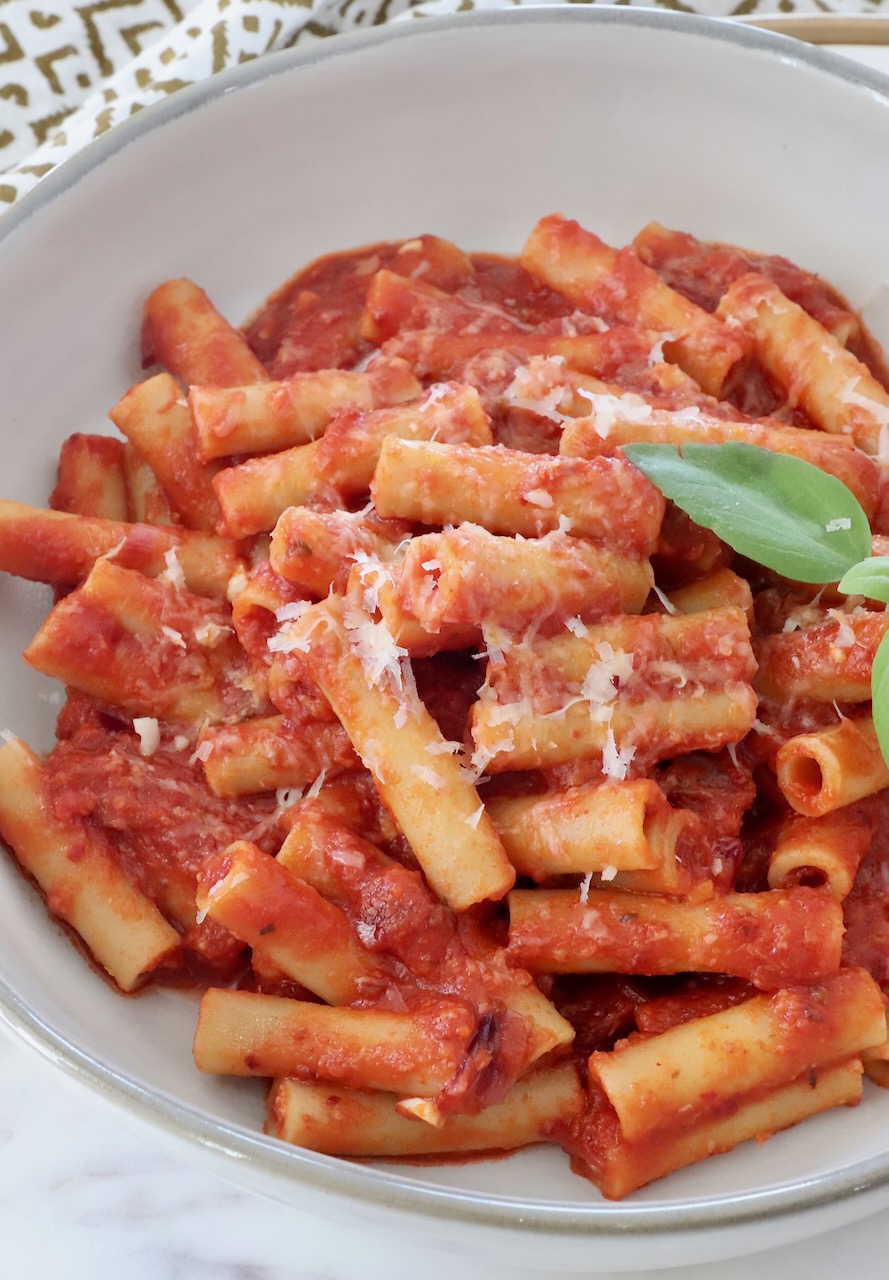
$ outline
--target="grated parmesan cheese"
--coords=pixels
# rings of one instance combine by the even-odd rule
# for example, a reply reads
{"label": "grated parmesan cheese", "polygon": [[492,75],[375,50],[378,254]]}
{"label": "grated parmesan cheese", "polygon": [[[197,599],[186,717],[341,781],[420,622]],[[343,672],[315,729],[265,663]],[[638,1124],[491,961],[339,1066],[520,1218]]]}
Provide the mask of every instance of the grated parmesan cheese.
{"label": "grated parmesan cheese", "polygon": [[862,394],[856,390],[861,381],[861,377],[857,376],[848,380],[840,390],[837,397],[841,402],[866,410],[873,418],[876,424],[889,425],[889,408]]}
{"label": "grated parmesan cheese", "polygon": [[297,620],[301,615],[309,606],[309,601],[296,601],[287,603],[279,607],[275,612],[275,618],[279,623]]}
{"label": "grated parmesan cheese", "polygon": [[485,811],[485,807],[482,802],[475,811],[470,815],[463,819],[464,824],[469,826],[473,829],[477,829],[478,825]]}
{"label": "grated parmesan cheese", "polygon": [[654,593],[663,606],[667,614],[673,616],[677,615],[679,611],[669,598],[657,585],[653,585],[652,589]]}
{"label": "grated parmesan cheese", "polygon": [[847,517],[839,517],[830,520],[824,526],[826,532],[830,533],[842,530],[847,530],[851,528],[851,519]]}
{"label": "grated parmesan cheese", "polygon": [[133,727],[140,740],[140,753],[147,758],[153,756],[160,746],[160,730],[158,720],[152,717],[138,717],[133,719]]}
{"label": "grated parmesan cheese", "polygon": [[631,746],[623,748],[618,748],[614,736],[613,728],[609,725],[603,749],[602,766],[605,775],[615,780],[624,780],[627,776],[630,764],[636,753],[636,746]]}
{"label": "grated parmesan cheese", "polygon": [[411,767],[411,773],[415,776],[429,785],[436,791],[440,790],[446,786],[446,781],[433,769],[423,765],[413,764]]}
{"label": "grated parmesan cheese", "polygon": [[618,688],[628,680],[633,670],[633,654],[620,649],[615,650],[609,642],[603,641],[595,646],[600,659],[591,663],[580,690],[583,699],[596,704],[607,704],[617,696]]}
{"label": "grated parmesan cheese", "polygon": [[580,885],[580,901],[582,905],[586,905],[588,901],[593,872],[587,872]]}
{"label": "grated parmesan cheese", "polygon": [[355,930],[360,940],[365,947],[372,947],[376,941],[376,928],[374,924],[359,920],[355,922]]}
{"label": "grated parmesan cheese", "polygon": [[578,388],[577,393],[589,402],[592,426],[601,439],[607,439],[616,423],[643,424],[649,422],[652,416],[652,406],[640,396],[631,392],[618,396],[608,393],[599,393]]}
{"label": "grated parmesan cheese", "polygon": [[175,548],[169,548],[164,557],[166,568],[159,576],[159,580],[168,584],[178,590],[184,590],[186,586],[186,580]]}
{"label": "grated parmesan cheese", "polygon": [[316,778],[309,789],[305,794],[305,799],[312,799],[317,798],[324,784],[327,774],[327,767],[325,766]]}
{"label": "grated parmesan cheese", "polygon": [[524,496],[525,500],[533,505],[545,508],[549,508],[553,506],[553,497],[546,489],[538,488],[527,492]]}
{"label": "grated parmesan cheese", "polygon": [[298,802],[303,799],[304,792],[302,788],[296,787],[284,787],[276,790],[275,794],[277,811],[280,812],[288,809]]}
{"label": "grated parmesan cheese", "polygon": [[204,740],[197,745],[188,762],[190,766],[197,762],[205,763],[212,753],[213,748],[213,744],[211,740]]}
{"label": "grated parmesan cheese", "polygon": [[841,610],[833,608],[828,610],[828,616],[837,622],[838,633],[836,638],[833,642],[834,646],[841,649],[850,649],[857,643],[857,637],[846,616]]}
{"label": "grated parmesan cheese", "polygon": [[183,650],[187,649],[186,641],[180,632],[166,625],[161,625],[161,633],[176,646],[182,648]]}

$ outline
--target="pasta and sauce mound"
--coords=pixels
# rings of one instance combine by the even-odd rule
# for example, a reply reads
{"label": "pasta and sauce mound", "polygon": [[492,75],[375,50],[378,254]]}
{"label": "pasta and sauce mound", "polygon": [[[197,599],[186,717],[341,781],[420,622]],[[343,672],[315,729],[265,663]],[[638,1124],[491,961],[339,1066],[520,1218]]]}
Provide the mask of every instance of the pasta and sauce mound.
{"label": "pasta and sauce mound", "polygon": [[269,1078],[268,1134],[315,1150],[353,1157],[450,1158],[554,1141],[611,1200],[693,1162],[845,1104],[887,1079],[887,770],[871,716],[871,671],[887,620],[880,602],[791,581],[744,558],[670,502],[622,452],[628,444],[747,444],[806,460],[849,487],[872,525],[874,553],[886,554],[887,395],[884,359],[858,318],[831,286],[793,264],[650,225],[620,251],[556,214],[535,226],[519,260],[469,253],[433,235],[333,254],[304,268],[237,330],[191,280],[165,281],[145,301],[142,356],[148,374],[109,411],[119,436],[76,434],[64,441],[49,511],[0,500],[0,569],[54,587],[56,600],[24,659],[66,687],[54,750],[42,759],[9,733],[0,749],[0,836],[99,969],[125,993],[156,983],[202,988],[193,1058],[202,1072]]}

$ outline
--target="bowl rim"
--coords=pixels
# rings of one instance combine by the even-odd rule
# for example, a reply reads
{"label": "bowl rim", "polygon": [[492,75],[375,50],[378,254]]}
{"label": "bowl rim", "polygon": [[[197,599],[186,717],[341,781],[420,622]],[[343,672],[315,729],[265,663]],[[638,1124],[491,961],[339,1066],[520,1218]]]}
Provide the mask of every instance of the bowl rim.
{"label": "bowl rim", "polygon": [[[172,1139],[231,1161],[233,1168],[248,1161],[260,1167],[266,1187],[279,1178],[302,1182],[321,1192],[442,1222],[459,1222],[566,1238],[674,1235],[766,1221],[843,1202],[858,1194],[889,1188],[889,1154],[872,1156],[839,1170],[752,1191],[661,1203],[539,1201],[491,1193],[433,1186],[387,1170],[293,1147],[228,1121],[218,1121],[164,1091],[147,1088],[86,1051],[33,1011],[0,973],[0,1021],[36,1051],[111,1104]],[[21,226],[129,144],[216,99],[272,78],[402,40],[428,39],[441,32],[503,25],[574,24],[652,28],[746,47],[799,64],[866,90],[889,108],[889,76],[822,48],[727,19],[670,11],[606,5],[547,4],[542,6],[477,11],[405,21],[341,34],[305,49],[293,48],[268,54],[186,87],[115,126],[51,172],[0,216],[0,248]]]}

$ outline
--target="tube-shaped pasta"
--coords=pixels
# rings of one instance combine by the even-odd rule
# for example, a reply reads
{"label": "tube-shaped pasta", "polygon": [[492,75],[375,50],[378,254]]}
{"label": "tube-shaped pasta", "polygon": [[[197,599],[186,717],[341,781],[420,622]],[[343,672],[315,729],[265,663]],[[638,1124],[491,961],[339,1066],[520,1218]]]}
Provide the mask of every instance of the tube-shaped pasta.
{"label": "tube-shaped pasta", "polygon": [[876,983],[863,969],[843,970],[831,978],[802,986],[789,985],[771,995],[759,995],[731,1008],[677,1025],[656,1036],[625,1043],[613,1051],[592,1053],[589,1063],[590,1077],[602,1087],[618,1117],[623,1138],[631,1142],[674,1123],[677,1116],[708,1111],[718,1113],[720,1105],[754,1091],[761,1092],[790,1083],[810,1069],[841,1063],[885,1040],[885,1001]]}
{"label": "tube-shaped pasta", "polygon": [[576,459],[524,453],[500,447],[471,447],[389,438],[383,443],[371,490],[377,513],[434,524],[473,522],[495,533],[539,536],[558,529],[648,554],[653,550],[664,511],[664,499],[645,477],[622,458]]}
{"label": "tube-shaped pasta", "polygon": [[831,727],[792,737],[777,752],[776,767],[778,785],[788,801],[799,813],[812,817],[828,814],[889,786],[889,772],[877,739],[872,716],[866,715],[852,719],[844,718]]}
{"label": "tube-shaped pasta", "polygon": [[252,353],[243,335],[229,324],[213,305],[204,291],[187,278],[166,281],[154,289],[143,304],[142,351],[144,365],[158,362],[185,384],[210,384],[223,387],[266,381],[269,376],[260,362]]}
{"label": "tube-shaped pasta", "polygon": [[424,1097],[434,1096],[453,1078],[463,1059],[477,1025],[463,1002],[441,999],[425,1012],[393,1012],[368,1008],[337,1008],[286,998],[233,990],[209,989],[201,999],[193,1052],[198,1069],[214,1074],[245,1076],[315,1076],[354,1088],[364,1087]]}
{"label": "tube-shaped pasta", "polygon": [[130,442],[126,441],[124,445],[124,467],[128,498],[128,520],[155,525],[170,525],[175,522],[170,503],[150,465]]}
{"label": "tube-shaped pasta", "polygon": [[727,244],[702,241],[688,233],[665,228],[655,221],[646,225],[633,239],[632,246],[637,256],[667,279],[679,275],[691,289],[707,298],[706,307],[715,306],[730,282],[754,269],[774,280],[788,296],[797,301],[845,346],[860,344],[862,326],[860,320],[839,295],[823,278],[781,257],[757,254]]}
{"label": "tube-shaped pasta", "polygon": [[307,801],[294,808],[290,830],[278,855],[279,861],[330,900],[344,905],[377,942],[426,985],[456,994],[487,1010],[498,1001],[527,1020],[529,1032],[525,1037],[521,1059],[514,1055],[510,1065],[515,1075],[543,1055],[568,1045],[575,1035],[571,1026],[522,971],[488,963],[476,950],[470,957],[458,935],[456,918],[433,895],[418,875],[387,856],[376,846],[343,826],[341,821],[316,801]]}
{"label": "tube-shaped pasta", "polygon": [[[207,859],[200,871],[196,901],[199,909],[248,945],[258,947],[282,972],[331,1004],[350,1004],[375,997],[392,978],[384,962],[363,949],[344,914],[277,861],[247,841],[238,841],[225,851]],[[268,1074],[288,1074],[277,1069]]]}
{"label": "tube-shaped pasta", "polygon": [[293,725],[281,715],[249,719],[233,725],[211,727],[202,734],[198,749],[210,788],[219,796],[232,796],[303,786],[314,781],[322,772],[331,773],[360,768],[360,763],[341,725],[335,722],[315,722],[310,725]]}
{"label": "tube-shaped pasta", "polygon": [[220,520],[220,510],[212,485],[213,476],[219,471],[219,463],[201,461],[197,446],[197,437],[192,417],[180,386],[170,374],[162,373],[132,387],[109,412],[110,418],[151,467],[173,509],[189,527],[215,533]]}
{"label": "tube-shaped pasta", "polygon": [[272,567],[284,578],[319,598],[332,590],[343,592],[355,561],[391,558],[400,539],[398,526],[392,527],[393,538],[385,537],[379,523],[374,524],[361,514],[341,510],[318,511],[302,506],[293,506],[284,511],[274,527],[269,554]]}
{"label": "tube-shaped pasta", "polygon": [[129,507],[124,458],[125,446],[121,440],[106,436],[77,433],[63,441],[59,456],[57,482],[50,499],[50,506],[55,510],[119,521],[128,521]]}
{"label": "tube-shaped pasta", "polygon": [[560,357],[569,369],[581,371],[591,375],[613,376],[623,364],[645,359],[657,341],[657,334],[619,324],[605,331],[573,336],[561,336],[520,332],[444,332],[432,328],[402,329],[386,342],[385,353],[404,358],[421,378],[446,378],[456,369],[484,352],[502,353],[520,362],[535,357]]}
{"label": "tube-shaped pasta", "polygon": [[541,796],[491,797],[486,808],[518,873],[539,881],[565,874],[588,874],[611,870],[626,871],[654,870],[662,863],[661,833],[666,817],[672,812],[664,794],[652,779],[643,779],[622,783],[588,784]]}
{"label": "tube-shaped pasta", "polygon": [[861,1061],[866,1075],[882,1088],[889,1088],[889,1042],[884,1041],[882,1045],[864,1050],[861,1054]]}
{"label": "tube-shaped pasta", "polygon": [[564,622],[567,617],[596,618],[611,614],[641,612],[654,580],[648,561],[599,547],[585,540],[557,532],[540,539],[517,540],[491,534],[479,525],[463,524],[456,528],[410,540],[399,573],[400,592],[405,604],[426,630],[436,632],[444,624],[474,624],[480,619],[518,631],[533,622],[541,624]]}
{"label": "tube-shaped pasta", "polygon": [[349,600],[360,606],[382,622],[398,647],[404,649],[409,658],[426,657],[437,653],[473,649],[480,643],[481,635],[479,628],[473,624],[442,623],[435,632],[428,630],[405,605],[401,588],[401,568],[400,564],[364,561],[352,567],[348,578],[346,594]]}
{"label": "tube-shaped pasta", "polygon": [[365,373],[333,369],[298,373],[283,381],[266,381],[238,387],[212,386],[190,386],[187,400],[195,422],[201,455],[206,460],[235,454],[277,451],[308,442],[320,436],[335,416],[347,410],[365,412],[419,397],[423,389],[404,361],[396,360],[380,362]]}
{"label": "tube-shaped pasta", "polygon": [[748,621],[748,625],[752,625],[754,616],[752,591],[748,582],[728,568],[719,568],[704,576],[669,591],[669,603],[675,611],[681,614],[697,613],[716,608],[733,607],[743,611]]}
{"label": "tube-shaped pasta", "polygon": [[699,687],[664,694],[650,693],[638,699],[619,696],[602,708],[581,700],[550,713],[530,711],[516,702],[504,705],[482,698],[474,705],[471,715],[471,731],[475,749],[473,759],[491,773],[552,767],[579,759],[600,759],[606,776],[623,778],[635,756],[650,763],[695,750],[715,751],[744,737],[756,719],[757,699],[749,684],[735,680],[720,689]]}
{"label": "tube-shaped pasta", "polygon": [[768,883],[771,888],[783,888],[795,884],[826,884],[837,901],[842,901],[851,890],[859,864],[871,845],[871,830],[862,816],[847,808],[818,817],[795,817],[783,827],[768,863]]}
{"label": "tube-shaped pasta", "polygon": [[582,1110],[584,1095],[574,1065],[564,1063],[539,1070],[517,1082],[501,1101],[472,1116],[450,1116],[438,1128],[402,1115],[397,1109],[396,1094],[345,1089],[284,1078],[276,1081],[269,1096],[267,1134],[312,1150],[353,1157],[398,1157],[461,1152],[512,1150],[549,1139],[549,1127],[558,1122],[567,1122]]}
{"label": "tube-shaped pasta", "polygon": [[375,273],[367,294],[360,324],[361,335],[378,346],[404,329],[409,330],[433,328],[445,332],[495,333],[518,334],[522,329],[501,309],[476,305],[428,282],[383,268]]}
{"label": "tube-shaped pasta", "polygon": [[758,893],[731,893],[698,903],[603,888],[590,892],[585,902],[576,890],[514,890],[509,894],[510,926],[509,955],[513,961],[535,973],[561,972],[584,973],[609,972],[652,975],[698,971],[730,974],[768,990],[805,981],[820,981],[838,972],[843,929],[842,909],[827,889],[796,888]]}
{"label": "tube-shaped pasta", "polygon": [[582,309],[601,309],[625,323],[642,325],[669,335],[664,342],[664,358],[676,363],[710,395],[718,396],[731,369],[747,354],[746,339],[666,285],[651,268],[644,265],[630,249],[615,250],[575,222],[554,214],[539,221],[524,246],[521,260],[524,267]]}
{"label": "tube-shaped pasta", "polygon": [[433,439],[489,445],[491,438],[489,421],[474,389],[456,384],[442,384],[431,389],[417,404],[339,415],[320,439],[282,452],[250,460],[217,473],[214,486],[223,515],[223,529],[229,536],[237,537],[272,529],[286,507],[305,505],[313,496],[324,495],[338,504],[368,490],[384,441],[391,436],[404,436],[412,440]]}
{"label": "tube-shaped pasta", "polygon": [[844,1062],[817,1070],[808,1070],[794,1081],[735,1104],[729,1114],[714,1114],[672,1131],[661,1131],[632,1144],[621,1137],[618,1123],[605,1104],[596,1109],[597,1133],[580,1151],[585,1165],[579,1167],[596,1185],[604,1197],[616,1200],[659,1178],[711,1156],[732,1150],[742,1142],[753,1139],[759,1142],[830,1108],[856,1105],[862,1097],[862,1071],[859,1057]]}
{"label": "tube-shaped pasta", "polygon": [[244,566],[235,546],[229,541],[194,530],[124,522],[32,507],[0,498],[0,569],[24,578],[60,586],[72,586],[84,580],[98,559],[105,556],[121,568],[135,570],[149,577],[181,575],[188,589],[196,594],[225,597],[232,576]]}
{"label": "tube-shaped pasta", "polygon": [[497,771],[550,766],[575,758],[601,757],[608,775],[622,777],[637,750],[651,760],[694,749],[717,749],[744,736],[755,719],[756,699],[748,683],[755,669],[746,618],[739,610],[730,608],[681,616],[652,615],[611,618],[577,632],[502,647],[498,660],[489,662],[487,681],[471,713],[471,729],[477,755],[485,767]]}
{"label": "tube-shaped pasta", "polygon": [[405,673],[388,633],[384,634],[368,615],[334,597],[306,611],[292,626],[290,643],[302,652],[306,668],[327,697],[374,780],[381,797],[410,842],[433,889],[457,911],[488,898],[501,898],[514,881],[514,872],[475,789],[445,745],[440,729],[420,700],[407,692]]}
{"label": "tube-shaped pasta", "polygon": [[255,696],[243,685],[249,673],[246,657],[230,630],[228,614],[213,602],[99,559],[82,585],[55,606],[24,653],[25,660],[36,669],[134,715],[155,717],[176,722],[203,724],[252,713]]}
{"label": "tube-shaped pasta", "polygon": [[758,693],[768,700],[784,703],[806,697],[817,702],[868,702],[871,698],[871,677],[874,655],[887,627],[887,613],[864,610],[858,613],[846,613],[831,609],[824,621],[802,629],[767,636],[756,645],[759,668],[753,684]]}
{"label": "tube-shaped pasta", "polygon": [[864,365],[815,319],[784,294],[770,279],[752,272],[735,281],[723,295],[716,313],[751,336],[757,357],[771,378],[781,387],[791,404],[798,404],[819,427],[828,432],[849,435],[860,449],[874,456],[880,452],[880,440],[889,425],[889,394]]}
{"label": "tube-shaped pasta", "polygon": [[38,758],[17,738],[0,746],[0,836],[8,843],[22,867],[35,878],[45,896],[49,910],[72,927],[122,990],[133,991],[154,969],[174,962],[181,938],[150,899],[128,880],[101,832],[85,823],[58,821],[48,804],[43,768]]}
{"label": "tube-shaped pasta", "polygon": [[840,479],[857,497],[869,520],[873,519],[881,498],[882,486],[880,470],[876,462],[858,449],[851,439],[778,423],[736,421],[714,417],[703,410],[686,408],[675,411],[654,408],[637,395],[626,393],[619,396],[611,394],[591,395],[593,410],[588,416],[574,418],[567,423],[561,437],[560,454],[586,458],[612,455],[622,445],[638,442],[669,444],[742,442],[801,459]]}

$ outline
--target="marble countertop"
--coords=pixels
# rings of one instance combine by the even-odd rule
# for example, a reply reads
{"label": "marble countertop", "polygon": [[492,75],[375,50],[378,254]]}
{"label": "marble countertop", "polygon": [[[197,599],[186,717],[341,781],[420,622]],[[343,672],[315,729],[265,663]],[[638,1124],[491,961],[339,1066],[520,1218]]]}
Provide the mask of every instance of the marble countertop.
{"label": "marble countertop", "polygon": [[[345,1225],[336,1227],[234,1187],[183,1162],[142,1133],[135,1135],[116,1112],[16,1039],[0,1023],[0,1234],[6,1274],[22,1280],[354,1280],[452,1280],[458,1268],[461,1280],[553,1280],[552,1273],[506,1271],[487,1261],[448,1260],[448,1256],[410,1245],[393,1248],[391,1241]],[[693,1256],[679,1274],[686,1280],[827,1280],[849,1272],[859,1280],[882,1280],[889,1251],[889,1215],[884,1214],[796,1245],[721,1264],[696,1265]],[[836,51],[889,72],[888,48],[841,46]],[[625,1280],[641,1280],[641,1273],[624,1273]]]}
{"label": "marble countertop", "polygon": [[[486,1261],[450,1260],[442,1254],[406,1244],[400,1251],[388,1240],[345,1225],[336,1227],[231,1186],[215,1176],[197,1171],[142,1134],[135,1135],[118,1114],[0,1027],[0,1238],[10,1270],[2,1271],[18,1280],[354,1280],[452,1280],[458,1267],[461,1280],[554,1280],[552,1273],[507,1271]],[[694,1280],[829,1280],[850,1271],[859,1280],[882,1280],[889,1251],[889,1214],[793,1246],[722,1264],[693,1265],[671,1274]],[[641,1273],[625,1273],[625,1280],[641,1280]]]}

